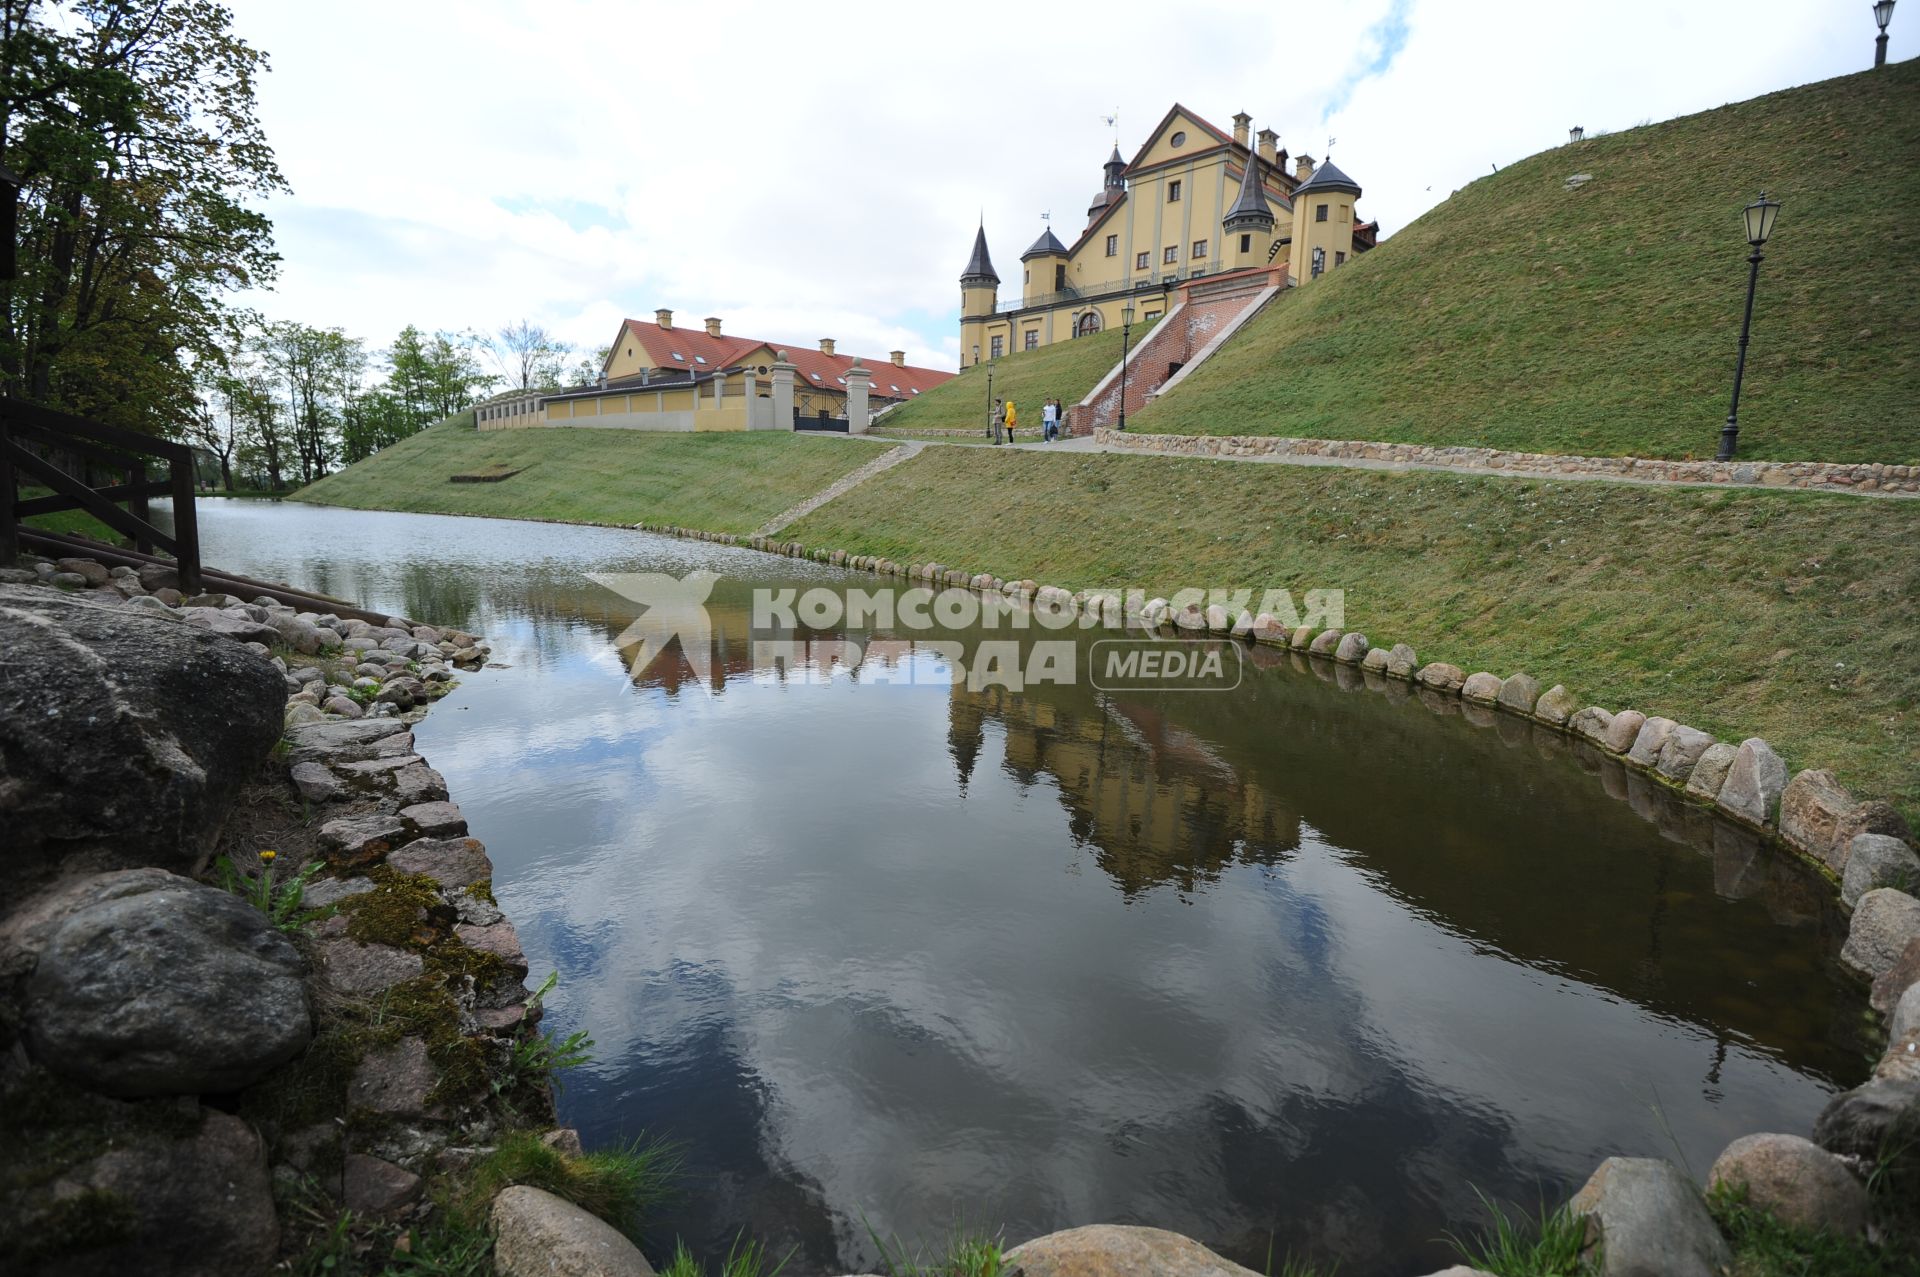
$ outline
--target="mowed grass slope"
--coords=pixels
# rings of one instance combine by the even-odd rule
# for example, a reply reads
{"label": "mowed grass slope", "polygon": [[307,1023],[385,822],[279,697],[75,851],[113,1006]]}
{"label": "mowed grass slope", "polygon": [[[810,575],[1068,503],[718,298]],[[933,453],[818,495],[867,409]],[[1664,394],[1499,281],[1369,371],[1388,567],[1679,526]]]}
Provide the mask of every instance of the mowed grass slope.
{"label": "mowed grass slope", "polygon": [[[476,431],[470,412],[448,419],[357,464],[303,488],[292,499],[353,508],[623,524],[644,520],[747,533],[880,454],[881,445],[842,438],[813,438],[785,432],[661,434],[609,429],[535,429]],[[505,481],[455,484],[449,476],[497,469],[520,470]]]}
{"label": "mowed grass slope", "polygon": [[[1138,429],[1174,433],[1261,434],[1494,446],[1527,451],[1676,458],[1712,456],[1727,407],[1749,268],[1740,211],[1763,188],[1784,203],[1761,270],[1741,413],[1740,455],[1756,458],[1920,463],[1920,61],[1912,61],[1547,151],[1477,180],[1369,253],[1276,301],[1173,394],[1137,414]],[[1564,181],[1581,172],[1593,179],[1572,191]]]}
{"label": "mowed grass slope", "polygon": [[[1004,357],[992,362],[992,398],[1012,398],[1018,410],[1020,428],[1039,430],[1041,406],[1047,398],[1057,398],[1066,406],[1080,401],[1121,359],[1122,332],[1111,330]],[[959,375],[883,416],[876,425],[886,430],[967,429],[985,431],[990,419],[986,364],[964,368]],[[1137,345],[1152,325],[1134,324],[1129,340]]]}
{"label": "mowed grass slope", "polygon": [[1769,738],[1794,767],[1830,767],[1862,796],[1887,797],[1920,823],[1920,502],[1752,491],[1733,492],[1131,457],[931,448],[830,503],[782,533],[806,544],[1036,579],[1073,588],[1132,585],[1163,593],[1185,587],[1345,589],[1347,625],[1382,645],[1405,640],[1426,660],[1565,683],[1583,702],[1668,715],[1735,742],[1752,734]]}

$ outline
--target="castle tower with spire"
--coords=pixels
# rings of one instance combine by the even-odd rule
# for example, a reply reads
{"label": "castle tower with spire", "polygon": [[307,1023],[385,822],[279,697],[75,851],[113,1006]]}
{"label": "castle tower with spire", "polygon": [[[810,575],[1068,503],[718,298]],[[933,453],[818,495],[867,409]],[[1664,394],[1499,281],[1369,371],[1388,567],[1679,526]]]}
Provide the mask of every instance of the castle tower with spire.
{"label": "castle tower with spire", "polygon": [[1049,226],[1023,255],[1020,302],[998,308],[998,277],[989,258],[982,225],[962,277],[961,367],[1121,326],[1123,307],[1134,305],[1136,329],[1169,314],[1199,287],[1211,297],[1219,276],[1269,274],[1268,287],[1305,285],[1376,244],[1378,226],[1360,221],[1355,211],[1360,186],[1329,162],[1317,171],[1304,155],[1294,173],[1273,129],[1253,133],[1251,115],[1237,113],[1228,132],[1175,103],[1128,160],[1116,143],[1102,166],[1101,184],[1088,207],[1088,221],[1073,242],[1063,243]]}
{"label": "castle tower with spire", "polygon": [[982,222],[977,232],[972,251],[960,278],[962,293],[961,317],[962,367],[978,363],[984,356],[983,349],[987,344],[985,329],[996,314],[999,277],[992,264]]}

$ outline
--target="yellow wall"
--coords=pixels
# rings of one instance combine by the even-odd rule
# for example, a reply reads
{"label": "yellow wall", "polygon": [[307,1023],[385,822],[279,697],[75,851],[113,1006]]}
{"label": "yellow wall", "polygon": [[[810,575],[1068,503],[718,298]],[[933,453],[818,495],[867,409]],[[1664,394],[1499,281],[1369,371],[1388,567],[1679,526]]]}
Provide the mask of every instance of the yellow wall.
{"label": "yellow wall", "polygon": [[[1267,255],[1273,240],[1292,234],[1292,218],[1285,203],[1287,187],[1277,172],[1266,173],[1266,192],[1277,223],[1271,238],[1255,234],[1247,254],[1238,252],[1239,235],[1225,233],[1220,222],[1238,197],[1243,153],[1223,144],[1184,113],[1177,113],[1160,128],[1144,150],[1142,162],[1130,175],[1127,195],[1067,257],[1066,283],[1084,296],[1150,286],[1175,270],[1184,281],[1197,268],[1208,274],[1270,264]],[[1090,308],[1100,312],[1103,328],[1119,325],[1120,297],[995,317],[993,298],[988,289],[963,289],[960,362],[965,367],[991,356],[991,337],[1002,335],[1005,354],[1023,350],[1026,330],[1037,329],[1040,346],[1073,338],[1076,316]],[[1053,293],[1054,257],[1039,257],[1023,263],[1019,295],[1024,301]],[[1136,299],[1140,319],[1149,310],[1169,310],[1174,300]],[[1169,201],[1170,183],[1180,182],[1180,199]],[[1174,148],[1170,135],[1184,130],[1185,144]],[[1337,247],[1351,255],[1351,220],[1345,241]],[[1116,254],[1106,255],[1107,236],[1116,236]],[[1204,256],[1195,258],[1193,245],[1206,240]],[[1174,248],[1174,262],[1164,260],[1168,247]],[[1140,253],[1147,254],[1144,270],[1137,265]],[[1350,208],[1353,197],[1341,195]]]}

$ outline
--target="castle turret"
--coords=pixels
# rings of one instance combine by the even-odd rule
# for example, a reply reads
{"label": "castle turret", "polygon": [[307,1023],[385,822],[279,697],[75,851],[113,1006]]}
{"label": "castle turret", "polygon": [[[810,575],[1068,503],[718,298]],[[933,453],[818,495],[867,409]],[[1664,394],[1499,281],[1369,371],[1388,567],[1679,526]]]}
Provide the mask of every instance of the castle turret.
{"label": "castle turret", "polygon": [[1303,157],[1302,170],[1307,176],[1292,192],[1293,228],[1289,270],[1291,284],[1304,284],[1346,262],[1354,253],[1355,204],[1363,189],[1328,159],[1313,169],[1309,157]]}
{"label": "castle turret", "polygon": [[1042,295],[1063,292],[1067,286],[1066,275],[1068,260],[1068,250],[1048,228],[1021,257],[1024,269],[1022,302],[1030,303]]}
{"label": "castle turret", "polygon": [[971,254],[960,278],[962,290],[962,309],[961,314],[963,363],[967,360],[969,349],[973,351],[972,362],[979,362],[980,337],[986,323],[995,316],[997,308],[997,291],[1000,280],[991,262],[982,224],[978,230]]}
{"label": "castle turret", "polygon": [[1088,222],[1089,226],[1113,203],[1117,202],[1125,192],[1125,175],[1126,161],[1122,158],[1116,143],[1108,160],[1103,167],[1104,174],[1103,185],[1090,204],[1088,211]]}
{"label": "castle turret", "polygon": [[[1261,158],[1249,148],[1244,158],[1244,167],[1238,198],[1222,221],[1225,250],[1224,257],[1230,269],[1265,265],[1275,226],[1275,217],[1265,192]],[[1236,125],[1240,125],[1242,117],[1236,117]]]}

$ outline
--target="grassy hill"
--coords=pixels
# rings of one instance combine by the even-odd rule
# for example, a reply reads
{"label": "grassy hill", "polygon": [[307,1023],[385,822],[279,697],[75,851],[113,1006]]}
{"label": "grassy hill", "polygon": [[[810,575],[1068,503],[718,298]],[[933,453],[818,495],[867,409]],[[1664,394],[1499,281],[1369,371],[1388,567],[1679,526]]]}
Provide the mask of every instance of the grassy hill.
{"label": "grassy hill", "polygon": [[[1016,353],[992,362],[993,398],[1012,398],[1019,410],[1021,427],[1038,429],[1040,405],[1050,396],[1070,405],[1082,399],[1121,358],[1122,333],[1116,329],[1030,351]],[[929,429],[973,429],[985,432],[990,409],[985,364],[964,369],[958,376],[888,414],[878,423],[884,430],[906,432]],[[1135,324],[1129,340],[1136,345],[1152,325]]]}
{"label": "grassy hill", "polygon": [[[877,455],[880,445],[775,432],[692,434],[662,434],[606,429],[475,430],[471,413],[462,413],[301,490],[291,499],[354,508],[612,523],[667,522],[747,533]],[[498,482],[451,482],[453,474],[496,474],[516,471]]]}
{"label": "grassy hill", "polygon": [[[1665,457],[1711,456],[1726,413],[1748,272],[1740,211],[1762,187],[1784,203],[1761,270],[1741,416],[1741,455],[1759,458],[1920,463],[1920,60],[1911,61],[1546,151],[1472,183],[1368,254],[1279,299],[1173,394],[1137,415],[1141,431],[1256,434],[1486,445],[1532,451]],[[1592,179],[1570,191],[1565,179],[1582,172]]]}
{"label": "grassy hill", "polygon": [[1083,454],[936,447],[863,483],[781,533],[806,544],[1080,587],[1137,586],[1164,593],[1182,587],[1345,589],[1347,625],[1382,645],[1405,640],[1425,659],[1563,683],[1586,703],[1668,715],[1731,740],[1764,735],[1794,767],[1829,767],[1864,796],[1889,798],[1920,826],[1920,555],[1920,502],[1814,494],[1667,488]]}

